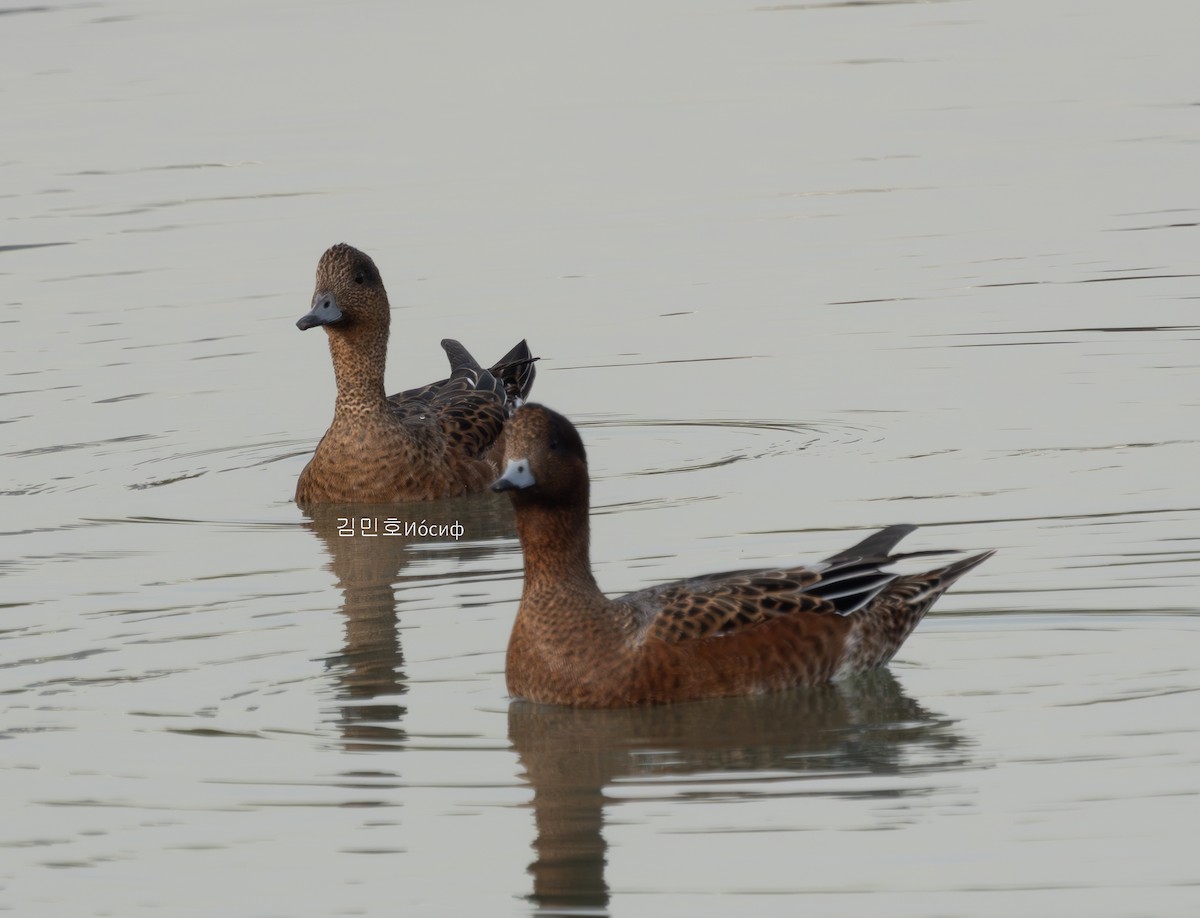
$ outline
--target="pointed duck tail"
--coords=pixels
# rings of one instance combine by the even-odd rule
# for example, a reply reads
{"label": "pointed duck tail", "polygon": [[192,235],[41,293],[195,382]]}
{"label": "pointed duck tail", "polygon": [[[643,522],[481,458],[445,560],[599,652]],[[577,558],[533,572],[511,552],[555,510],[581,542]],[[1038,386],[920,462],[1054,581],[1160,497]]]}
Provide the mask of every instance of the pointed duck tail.
{"label": "pointed duck tail", "polygon": [[509,401],[515,408],[526,400],[533,384],[536,373],[535,363],[539,358],[532,356],[526,341],[523,339],[495,363],[490,372],[503,381]]}
{"label": "pointed duck tail", "polygon": [[[851,610],[841,611],[851,616],[854,626],[849,635],[837,677],[876,668],[889,662],[935,602],[960,578],[992,556],[995,551],[985,551],[930,571],[908,575],[886,575],[889,581],[882,583],[876,578],[869,585],[874,595]],[[836,570],[852,574],[847,580],[865,580],[865,570],[876,564],[916,557],[947,553],[943,551],[926,551],[892,555],[887,554],[898,541],[915,527],[894,525],[829,560],[836,562]],[[819,584],[816,592],[820,592],[824,584]]]}

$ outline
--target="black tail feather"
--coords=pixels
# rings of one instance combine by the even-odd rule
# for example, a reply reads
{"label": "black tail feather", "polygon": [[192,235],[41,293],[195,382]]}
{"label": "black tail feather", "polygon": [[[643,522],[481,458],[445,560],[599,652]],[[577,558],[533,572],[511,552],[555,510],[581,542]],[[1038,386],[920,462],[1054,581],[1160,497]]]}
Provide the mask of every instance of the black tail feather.
{"label": "black tail feather", "polygon": [[892,559],[891,550],[905,537],[915,531],[918,527],[911,524],[896,524],[874,533],[853,546],[825,559],[826,563],[835,566],[854,563],[882,563]]}
{"label": "black tail feather", "polygon": [[532,387],[536,373],[535,362],[541,358],[533,357],[525,339],[523,339],[495,363],[491,369],[492,373],[504,383],[510,401],[525,401]]}

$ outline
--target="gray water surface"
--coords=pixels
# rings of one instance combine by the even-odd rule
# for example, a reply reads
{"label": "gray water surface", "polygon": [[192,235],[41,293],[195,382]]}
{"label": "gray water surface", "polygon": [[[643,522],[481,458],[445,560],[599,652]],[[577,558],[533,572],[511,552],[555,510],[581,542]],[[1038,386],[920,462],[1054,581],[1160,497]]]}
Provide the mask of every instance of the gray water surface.
{"label": "gray water surface", "polygon": [[[1188,0],[1003,2],[473,4],[128,2],[17,5],[0,10],[2,362],[0,366],[0,532],[0,909],[18,915],[612,915],[1193,916],[1200,906],[1194,827],[1200,819],[1199,615],[1200,533],[1197,269],[1200,11]],[[821,690],[637,711],[582,712],[509,702],[502,659],[520,591],[521,562],[507,503],[491,495],[434,508],[380,508],[407,522],[461,521],[463,539],[339,536],[336,514],[307,518],[290,501],[296,477],[332,415],[333,381],[322,335],[297,333],[320,252],[344,240],[374,255],[394,305],[389,391],[443,376],[439,339],[452,335],[489,361],[524,336],[542,359],[534,395],[579,423],[591,460],[595,575],[614,594],[688,574],[822,557],[891,522],[921,523],[905,547],[1000,551],[940,602],[887,672]]]}

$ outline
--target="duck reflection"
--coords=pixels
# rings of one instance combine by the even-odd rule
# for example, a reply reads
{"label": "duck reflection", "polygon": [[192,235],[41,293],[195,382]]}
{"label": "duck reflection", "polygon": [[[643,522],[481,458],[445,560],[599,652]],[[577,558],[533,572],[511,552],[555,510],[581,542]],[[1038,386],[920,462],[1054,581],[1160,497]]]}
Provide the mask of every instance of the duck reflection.
{"label": "duck reflection", "polygon": [[[606,914],[609,896],[605,878],[606,844],[603,836],[605,789],[616,779],[654,775],[690,775],[720,771],[833,774],[894,774],[912,768],[916,758],[924,770],[962,766],[965,760],[964,742],[948,722],[907,697],[888,670],[877,670],[837,684],[767,695],[711,700],[683,704],[611,710],[581,709],[515,701],[509,706],[509,735],[533,792],[536,833],[532,900],[541,915]],[[727,785],[718,792],[727,797]]]}
{"label": "duck reflection", "polygon": [[[341,651],[328,657],[325,664],[337,680],[338,722],[347,750],[400,742],[406,737],[401,725],[407,707],[393,700],[407,692],[403,648],[399,633],[399,606],[403,590],[426,580],[445,577],[444,565],[436,564],[429,574],[405,574],[416,558],[459,564],[495,555],[495,540],[516,537],[509,501],[487,495],[424,504],[354,505],[320,505],[309,508],[305,525],[320,538],[331,560],[330,568],[343,595],[341,611],[345,618],[345,639]],[[456,540],[449,527],[462,526]],[[418,532],[415,527],[423,522],[426,526]]]}

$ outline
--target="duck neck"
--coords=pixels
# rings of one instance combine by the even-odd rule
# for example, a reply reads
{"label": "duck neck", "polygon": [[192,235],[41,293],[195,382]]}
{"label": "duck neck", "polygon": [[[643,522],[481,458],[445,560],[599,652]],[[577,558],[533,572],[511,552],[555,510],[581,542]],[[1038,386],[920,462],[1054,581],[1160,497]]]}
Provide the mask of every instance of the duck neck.
{"label": "duck neck", "polygon": [[384,384],[388,331],[386,322],[381,330],[358,325],[345,331],[331,330],[328,337],[337,386],[337,406],[339,410],[360,411],[366,409],[378,409],[386,404]]}
{"label": "duck neck", "polygon": [[589,552],[589,508],[586,500],[578,503],[558,504],[529,503],[518,508],[516,516],[517,528],[524,556],[524,595],[567,592],[602,595],[591,571]]}

